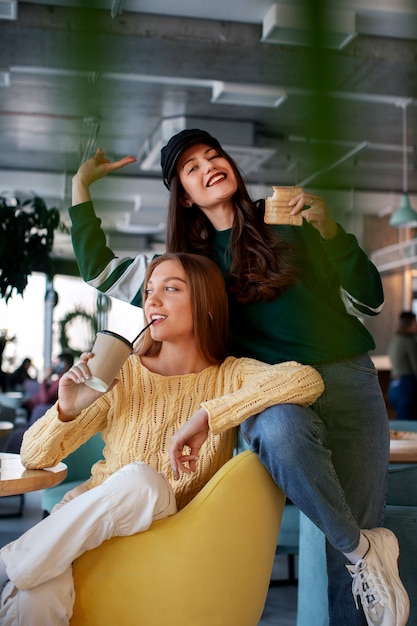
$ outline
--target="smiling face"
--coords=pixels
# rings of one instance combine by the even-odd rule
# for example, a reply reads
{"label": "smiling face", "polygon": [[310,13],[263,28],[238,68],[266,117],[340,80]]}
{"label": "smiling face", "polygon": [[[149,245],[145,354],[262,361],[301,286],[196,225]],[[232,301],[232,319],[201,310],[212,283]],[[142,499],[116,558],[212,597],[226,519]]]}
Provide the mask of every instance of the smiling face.
{"label": "smiling face", "polygon": [[180,340],[189,340],[194,338],[194,326],[190,292],[185,272],[180,263],[175,260],[166,260],[157,265],[153,271],[146,285],[145,292],[144,312],[148,321],[155,320],[149,330],[154,341],[176,342]]}
{"label": "smiling face", "polygon": [[209,209],[225,202],[232,202],[232,198],[237,189],[237,181],[232,167],[228,160],[215,149],[204,144],[196,144],[185,150],[178,160],[177,169],[178,176],[186,194],[185,199],[187,204],[195,204],[202,209]]}

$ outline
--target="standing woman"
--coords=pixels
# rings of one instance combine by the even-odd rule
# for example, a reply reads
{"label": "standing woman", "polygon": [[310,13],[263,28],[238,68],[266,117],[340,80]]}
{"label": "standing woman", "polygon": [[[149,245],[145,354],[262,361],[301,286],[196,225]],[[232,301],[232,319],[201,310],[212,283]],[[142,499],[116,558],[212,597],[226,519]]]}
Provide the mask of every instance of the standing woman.
{"label": "standing woman", "polygon": [[398,420],[413,420],[417,419],[417,322],[415,313],[411,311],[404,311],[400,313],[397,330],[389,345],[388,352],[391,362],[392,367],[391,380],[388,390],[388,398],[395,411]]}
{"label": "standing woman", "polygon": [[[339,525],[323,503],[336,502],[334,484],[345,499],[346,514],[353,517],[363,529],[382,525],[389,454],[389,424],[376,370],[368,353],[376,344],[358,317],[376,315],[383,307],[383,290],[378,272],[353,237],[334,221],[322,197],[302,192],[290,201],[291,214],[304,217],[302,227],[264,224],[264,202],[255,203],[250,197],[238,168],[214,137],[199,128],[178,132],[160,152],[164,183],[170,191],[167,238],[167,250],[192,252],[213,258],[225,277],[229,297],[231,353],[253,357],[274,364],[291,359],[315,366],[325,380],[325,391],[315,403],[309,417],[288,406],[273,407],[242,423],[242,433],[284,492],[326,535],[330,626],[405,625],[408,613],[408,601],[403,604],[403,589],[396,572],[396,549],[392,552],[391,538],[373,546],[371,540],[362,543],[358,532],[348,547],[341,538]],[[111,164],[100,149],[94,157],[82,165],[73,179],[72,236],[74,249],[83,278],[91,285],[113,296],[140,306],[138,286],[142,283],[147,257],[119,259],[108,248],[90,199],[89,185],[106,174],[134,161],[130,156]],[[348,575],[345,554],[358,549],[363,557],[371,544],[368,562],[362,558]],[[360,598],[359,611],[352,601],[351,592]],[[379,554],[371,566],[371,554]],[[381,563],[386,556],[390,563]]]}
{"label": "standing woman", "polygon": [[[104,458],[92,467],[91,476],[85,483],[69,492],[51,514],[20,537],[0,550],[0,625],[5,626],[68,626],[75,597],[71,563],[80,555],[114,536],[125,536],[144,531],[156,520],[173,514],[189,502],[233,453],[235,428],[242,420],[278,402],[312,403],[324,389],[321,377],[313,368],[292,362],[273,366],[258,361],[227,356],[227,301],[223,278],[214,263],[202,256],[179,254],[162,256],[152,262],[145,278],[144,311],[147,322],[153,322],[121,370],[110,391],[104,394],[83,384],[90,376],[88,361],[95,356],[83,352],[81,360],[60,379],[58,402],[26,432],[21,451],[22,462],[29,470],[54,466],[98,431],[105,441]],[[192,417],[206,419],[210,434],[197,459],[191,452],[185,459],[191,472],[174,481],[168,448],[173,434]]]}

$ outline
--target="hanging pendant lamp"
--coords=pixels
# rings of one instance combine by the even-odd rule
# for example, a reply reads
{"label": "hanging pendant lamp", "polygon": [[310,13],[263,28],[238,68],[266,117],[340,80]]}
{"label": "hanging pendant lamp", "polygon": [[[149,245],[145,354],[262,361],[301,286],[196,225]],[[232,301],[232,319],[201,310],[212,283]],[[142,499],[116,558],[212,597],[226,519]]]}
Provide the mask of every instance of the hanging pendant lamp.
{"label": "hanging pendant lamp", "polygon": [[411,100],[409,99],[401,102],[400,106],[402,107],[402,123],[403,145],[403,194],[402,194],[399,207],[392,214],[389,223],[391,226],[402,227],[409,226],[415,221],[417,225],[417,213],[411,206],[408,194],[408,176],[407,153],[407,126],[406,109]]}
{"label": "hanging pendant lamp", "polygon": [[411,206],[409,198],[408,193],[403,193],[401,197],[400,204],[398,208],[392,214],[389,222],[391,226],[398,226],[396,227],[407,226],[413,222],[417,222],[417,213]]}

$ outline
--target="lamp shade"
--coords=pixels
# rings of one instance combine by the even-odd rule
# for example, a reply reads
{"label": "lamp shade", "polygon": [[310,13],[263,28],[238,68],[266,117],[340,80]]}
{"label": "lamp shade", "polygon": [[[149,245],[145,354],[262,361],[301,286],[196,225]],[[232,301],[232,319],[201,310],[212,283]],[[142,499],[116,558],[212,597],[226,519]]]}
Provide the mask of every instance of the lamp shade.
{"label": "lamp shade", "polygon": [[399,207],[392,214],[389,223],[391,226],[395,226],[399,227],[408,225],[412,222],[417,222],[417,212],[411,207],[409,197],[407,193],[402,193],[401,199]]}

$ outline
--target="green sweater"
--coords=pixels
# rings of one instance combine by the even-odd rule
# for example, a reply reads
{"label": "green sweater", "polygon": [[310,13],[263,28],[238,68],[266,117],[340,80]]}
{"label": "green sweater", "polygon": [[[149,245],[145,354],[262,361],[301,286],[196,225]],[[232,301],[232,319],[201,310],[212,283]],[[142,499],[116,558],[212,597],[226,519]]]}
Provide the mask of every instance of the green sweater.
{"label": "green sweater", "polygon": [[[337,234],[332,240],[323,240],[317,230],[304,221],[303,226],[273,226],[283,238],[294,242],[303,253],[301,280],[275,301],[240,305],[230,298],[230,331],[233,355],[248,356],[270,363],[276,363],[291,360],[313,365],[355,356],[375,348],[374,340],[358,317],[378,315],[383,305],[383,289],[378,271],[361,248],[353,235],[346,233],[340,225]],[[118,258],[107,246],[100,219],[95,215],[92,203],[84,203],[70,208],[73,246],[82,277],[89,284],[110,296],[141,306],[141,288],[148,259],[143,254],[133,258]],[[231,231],[217,231],[214,243],[219,266],[226,278],[230,265],[230,259],[227,249]]]}

